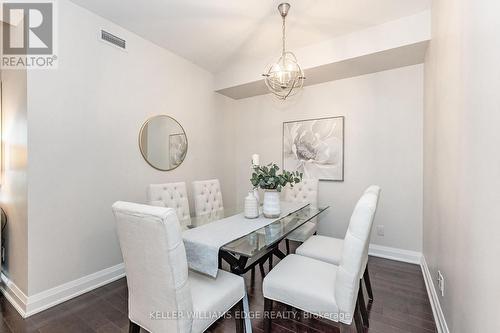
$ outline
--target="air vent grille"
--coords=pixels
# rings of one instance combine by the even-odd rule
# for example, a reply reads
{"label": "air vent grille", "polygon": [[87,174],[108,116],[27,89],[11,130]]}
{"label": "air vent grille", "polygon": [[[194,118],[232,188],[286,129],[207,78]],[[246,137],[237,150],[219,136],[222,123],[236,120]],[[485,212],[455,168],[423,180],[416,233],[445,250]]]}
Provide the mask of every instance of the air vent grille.
{"label": "air vent grille", "polygon": [[125,40],[114,35],[104,30],[101,30],[101,39],[114,45],[123,49],[126,49],[126,42]]}

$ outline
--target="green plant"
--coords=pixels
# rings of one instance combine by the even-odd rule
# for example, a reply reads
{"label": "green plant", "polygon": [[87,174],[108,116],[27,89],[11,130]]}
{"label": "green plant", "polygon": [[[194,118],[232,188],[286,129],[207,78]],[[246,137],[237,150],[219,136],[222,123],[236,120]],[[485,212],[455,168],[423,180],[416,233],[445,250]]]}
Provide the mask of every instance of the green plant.
{"label": "green plant", "polygon": [[302,179],[303,174],[297,171],[291,172],[284,170],[278,175],[279,167],[275,164],[271,163],[266,166],[254,166],[252,176],[250,180],[252,184],[255,188],[259,187],[263,189],[270,190],[276,190],[280,192],[282,188],[288,184],[293,188],[293,184],[299,183]]}

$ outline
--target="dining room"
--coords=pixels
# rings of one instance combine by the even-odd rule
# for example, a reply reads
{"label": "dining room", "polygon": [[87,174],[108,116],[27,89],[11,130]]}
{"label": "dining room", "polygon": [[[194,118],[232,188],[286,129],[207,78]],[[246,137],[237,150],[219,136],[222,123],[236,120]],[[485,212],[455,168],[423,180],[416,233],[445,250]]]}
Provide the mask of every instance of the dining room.
{"label": "dining room", "polygon": [[498,251],[496,214],[499,163],[496,151],[498,110],[497,94],[500,46],[494,36],[499,20],[494,16],[500,5],[486,0],[279,1],[171,0],[137,1],[129,0],[44,0],[23,2],[7,0],[1,2],[0,135],[1,280],[0,287],[0,332],[130,332],[207,332],[270,333],[311,332],[402,333],[500,332],[496,318],[499,270],[492,264]]}

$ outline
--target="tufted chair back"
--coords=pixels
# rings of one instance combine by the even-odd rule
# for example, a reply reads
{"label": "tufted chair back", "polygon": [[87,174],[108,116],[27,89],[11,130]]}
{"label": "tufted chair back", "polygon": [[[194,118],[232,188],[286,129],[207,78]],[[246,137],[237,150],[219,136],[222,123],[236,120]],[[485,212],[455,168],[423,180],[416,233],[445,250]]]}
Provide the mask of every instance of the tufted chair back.
{"label": "tufted chair back", "polygon": [[375,193],[364,193],[356,205],[352,215],[344,241],[344,247],[342,253],[342,257],[337,272],[335,288],[335,293],[337,304],[341,313],[347,315],[343,322],[350,324],[352,320],[358,292],[360,277],[362,273],[366,248],[368,247],[370,232],[377,205],[378,197]]}
{"label": "tufted chair back", "polygon": [[222,217],[224,208],[223,207],[222,193],[221,190],[220,183],[218,179],[211,179],[213,180],[195,181],[193,183],[193,193],[195,201],[195,212],[196,216],[211,215],[219,215]]}
{"label": "tufted chair back", "polygon": [[148,200],[149,204],[155,206],[173,208],[176,212],[182,228],[185,229],[192,224],[190,215],[189,204],[185,182],[175,182],[177,183],[155,184],[149,185],[148,194]]}
{"label": "tufted chair back", "polygon": [[150,317],[150,313],[192,313],[193,309],[191,294],[188,278],[188,267],[184,245],[182,240],[180,226],[174,209],[123,202],[116,202],[112,207],[116,220],[119,241],[124,261],[129,295],[128,299],[129,317],[131,321],[151,332],[191,332],[192,324],[192,319],[187,315],[176,320],[155,320]]}
{"label": "tufted chair back", "polygon": [[[317,208],[318,202],[318,185],[319,181],[316,179],[302,179],[301,182],[293,186],[287,185],[284,189],[283,199],[288,202],[303,203],[309,203],[311,208]],[[286,237],[287,242],[290,240],[302,242],[306,241],[307,239],[317,231],[317,217],[315,217],[300,227]],[[288,250],[288,242],[287,244],[287,252]]]}
{"label": "tufted chair back", "polygon": [[318,179],[303,179],[299,184],[295,184],[293,187],[289,186],[289,185],[285,187],[284,194],[284,200],[290,202],[298,202],[302,203],[306,202],[311,204],[311,206],[316,208],[318,203]]}

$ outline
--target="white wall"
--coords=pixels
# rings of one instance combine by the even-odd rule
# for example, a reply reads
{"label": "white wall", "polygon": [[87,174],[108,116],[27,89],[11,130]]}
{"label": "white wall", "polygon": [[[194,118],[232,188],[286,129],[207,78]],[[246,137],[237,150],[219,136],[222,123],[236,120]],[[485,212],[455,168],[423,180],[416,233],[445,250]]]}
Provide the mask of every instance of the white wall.
{"label": "white wall", "polygon": [[[2,69],[0,75],[2,83],[2,140],[3,150],[2,173],[0,191],[0,204],[8,216],[8,224],[5,230],[6,245],[6,263],[2,266],[3,273],[13,281],[22,292],[27,293],[28,285],[28,259],[27,230],[28,226],[27,215],[27,134],[27,108],[26,101],[27,87],[25,70],[8,70]],[[2,34],[0,30],[0,44]],[[0,22],[2,29],[4,23]]]}
{"label": "white wall", "polygon": [[[28,210],[29,230],[29,296],[122,262],[111,211],[111,204],[118,199],[145,203],[147,184],[174,181],[186,181],[189,186],[192,180],[220,177],[224,188],[231,186],[232,180],[225,181],[224,164],[217,151],[225,149],[224,104],[229,103],[224,97],[214,94],[212,75],[175,55],[67,1],[59,1],[59,66],[58,70],[34,71],[28,72],[29,144],[29,206]],[[152,168],[143,160],[138,147],[138,133],[145,119],[155,114],[167,114],[178,120],[185,130],[189,141],[189,149],[184,164],[171,172],[161,172]],[[129,51],[124,52],[99,41],[98,33],[102,27],[126,39]],[[230,205],[232,198],[228,195],[225,199]]]}
{"label": "white wall", "polygon": [[372,242],[376,244],[408,250],[421,251],[422,241],[422,135],[423,101],[423,65],[418,65],[307,87],[299,97],[284,103],[268,95],[239,100],[233,108],[236,114],[235,125],[238,203],[242,205],[245,194],[249,187],[251,153],[261,153],[261,163],[277,162],[281,167],[282,135],[282,122],[332,116],[345,116],[345,182],[320,182],[320,205],[331,205],[328,214],[321,220],[320,233],[343,237],[354,206],[365,188],[373,183],[382,186],[382,196],[375,224],[385,225],[385,237],[378,237],[374,231]]}
{"label": "white wall", "polygon": [[490,0],[442,0],[433,2],[432,39],[426,62],[425,94],[424,195],[424,252],[432,277],[436,277],[439,269],[445,277],[445,295],[440,300],[450,332],[500,332],[498,297],[500,293],[500,269],[498,265],[500,250],[500,227],[498,209],[500,198],[500,155],[498,151],[500,114],[500,63],[500,41],[498,37],[500,2]]}

